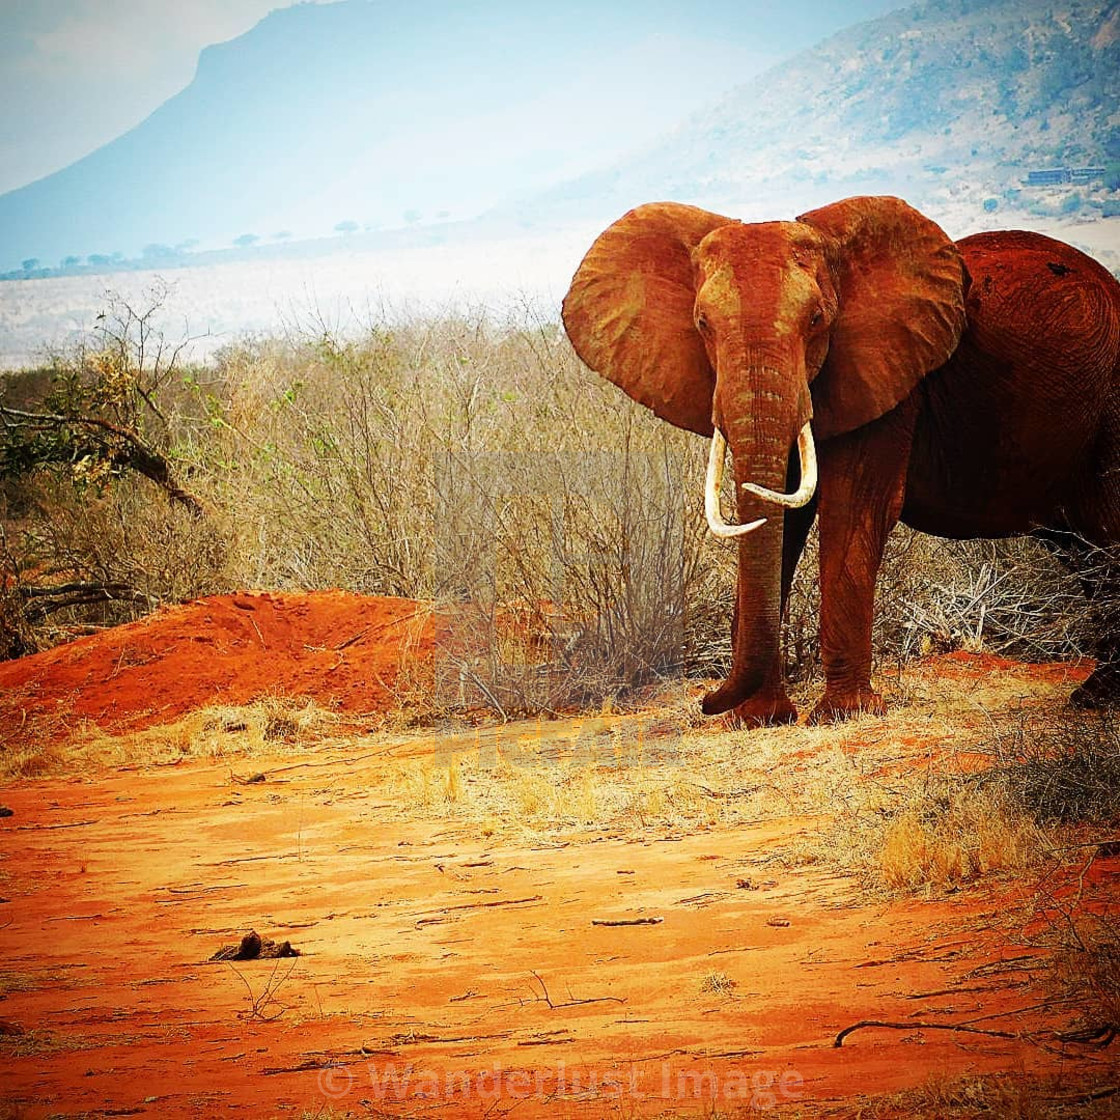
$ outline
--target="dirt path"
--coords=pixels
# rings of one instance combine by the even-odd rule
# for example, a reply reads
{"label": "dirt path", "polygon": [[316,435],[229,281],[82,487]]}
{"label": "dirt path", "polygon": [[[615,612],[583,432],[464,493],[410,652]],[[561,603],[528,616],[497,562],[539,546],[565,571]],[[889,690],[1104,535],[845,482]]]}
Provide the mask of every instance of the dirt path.
{"label": "dirt path", "polygon": [[[139,730],[215,702],[234,706],[267,691],[313,698],[335,710],[367,710],[387,701],[404,649],[421,668],[439,636],[416,603],[319,593],[307,596],[247,595],[200,601],[0,668],[0,743],[28,752],[8,772],[65,774],[0,784],[0,932],[0,1116],[587,1116],[751,1115],[763,1110],[856,1115],[862,1098],[958,1077],[1058,1075],[1058,1094],[1101,1084],[1109,1056],[1043,1043],[1065,1022],[1046,1010],[1032,981],[1041,959],[1017,940],[1008,917],[1033,887],[998,875],[956,894],[885,901],[820,853],[822,823],[871,790],[889,811],[905,779],[991,765],[973,747],[999,723],[1059,704],[1088,666],[1029,666],[973,655],[951,655],[914,667],[894,686],[895,715],[832,729],[788,728],[744,734],[694,720],[694,700],[679,697],[652,712],[459,731],[458,738],[375,736],[332,723],[306,736],[297,721],[283,724],[289,745],[252,732],[234,709],[190,715],[166,732]],[[210,959],[250,930],[299,949],[298,958],[234,962]],[[66,736],[90,721],[113,732],[112,750],[76,748]],[[837,1033],[863,1019],[913,1025],[860,1029],[835,1048]],[[937,1024],[970,1024],[1011,1034],[1006,1038],[936,1029]],[[1120,883],[1120,858],[1094,868]]]}
{"label": "dirt path", "polygon": [[[806,827],[797,818],[691,834],[671,829],[581,830],[557,840],[482,835],[472,822],[420,819],[384,794],[394,765],[442,750],[436,740],[405,743],[355,762],[363,750],[240,762],[235,771],[265,773],[265,781],[241,785],[227,762],[25,783],[0,791],[15,815],[3,821],[1,956],[5,994],[0,1014],[29,1033],[2,1040],[4,1096],[31,1105],[22,1115],[135,1112],[154,1116],[319,1114],[324,1105],[357,1115],[569,1115],[708,1115],[713,1106],[809,1105],[900,1089],[941,1074],[1064,1071],[1076,1086],[1079,1066],[1028,1042],[925,1030],[863,1030],[835,1049],[836,1032],[859,1020],[987,1023],[1020,1031],[1040,1025],[1037,1012],[1000,1019],[1035,1001],[1022,987],[1030,967],[989,928],[1005,906],[1007,886],[934,902],[858,903],[851,882],[814,867],[784,868],[765,857]],[[295,960],[214,963],[208,958],[251,928],[300,948]]]}

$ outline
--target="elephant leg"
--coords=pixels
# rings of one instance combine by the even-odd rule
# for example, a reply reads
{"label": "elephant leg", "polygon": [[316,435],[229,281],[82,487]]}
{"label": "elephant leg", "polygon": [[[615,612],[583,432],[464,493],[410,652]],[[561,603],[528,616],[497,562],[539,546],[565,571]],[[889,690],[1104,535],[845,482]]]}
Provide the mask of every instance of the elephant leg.
{"label": "elephant leg", "polygon": [[1094,708],[1120,704],[1120,505],[1120,486],[1115,482],[1120,476],[1120,401],[1118,397],[1108,410],[1098,447],[1098,457],[1091,470],[1076,488],[1076,499],[1062,527],[1036,530],[1034,535],[1077,576],[1090,607],[1092,622],[1092,653],[1098,663],[1089,678],[1072,693],[1069,703],[1079,707]]}
{"label": "elephant leg", "polygon": [[1085,474],[1072,489],[1075,496],[1068,513],[1064,532],[1044,531],[1038,533],[1076,573],[1090,606],[1092,621],[1092,652],[1098,663],[1090,676],[1070,697],[1071,705],[1092,708],[1120,705],[1120,515],[1120,394],[1115,392],[1106,404],[1093,460]]}
{"label": "elephant leg", "polygon": [[[727,714],[726,721],[730,726],[750,728],[796,722],[798,711],[788,696],[780,660],[776,660],[771,673],[759,691]],[[786,511],[784,518],[781,589],[781,611],[784,618],[793,579],[817,512],[817,500],[815,496],[806,506]],[[791,461],[789,477],[797,477],[797,460],[795,455]],[[737,606],[732,623],[732,637],[733,643],[738,622]]]}
{"label": "elephant leg", "polygon": [[917,409],[912,399],[868,426],[824,444],[820,452],[820,541],[821,649],[826,679],[826,692],[810,716],[811,723],[830,722],[862,712],[884,713],[884,699],[871,687],[872,631],[875,584],[888,536],[899,520],[904,500],[906,475]]}
{"label": "elephant leg", "polygon": [[725,726],[732,729],[745,728],[749,729],[796,722],[798,712],[787,693],[780,665],[775,661],[774,672],[766,677],[761,687],[745,701],[729,711],[724,717]]}

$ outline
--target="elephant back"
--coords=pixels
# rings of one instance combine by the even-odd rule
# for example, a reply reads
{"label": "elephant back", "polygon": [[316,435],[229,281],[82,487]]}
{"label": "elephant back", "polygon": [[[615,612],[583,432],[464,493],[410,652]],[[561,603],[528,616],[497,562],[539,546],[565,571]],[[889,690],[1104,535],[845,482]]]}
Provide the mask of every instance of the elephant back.
{"label": "elephant back", "polygon": [[947,536],[997,536],[1020,532],[1074,499],[1067,492],[1091,475],[1104,417],[1120,393],[1120,283],[1098,262],[1067,244],[1031,231],[991,231],[967,237],[957,243],[968,272],[967,327],[951,360],[924,381],[904,518],[917,528]]}

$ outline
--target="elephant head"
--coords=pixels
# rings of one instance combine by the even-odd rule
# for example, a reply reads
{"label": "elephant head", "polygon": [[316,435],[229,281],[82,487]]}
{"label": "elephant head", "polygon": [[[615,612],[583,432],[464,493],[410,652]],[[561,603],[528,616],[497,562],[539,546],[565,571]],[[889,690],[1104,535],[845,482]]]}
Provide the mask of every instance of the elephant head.
{"label": "elephant head", "polygon": [[[766,685],[778,665],[784,508],[808,502],[816,481],[813,445],[866,426],[902,402],[925,375],[949,359],[964,327],[964,269],[955,246],[938,226],[897,198],[852,198],[802,215],[794,222],[743,223],[687,205],[655,202],[630,211],[599,236],[580,264],[563,305],[564,326],[581,360],[667,421],[712,439],[706,501],[710,527],[721,536],[739,536],[739,572],[732,672],[724,686],[704,699],[705,713],[727,712]],[[740,525],[727,525],[720,514],[718,492],[726,445],[731,446]],[[796,443],[800,449],[801,466],[795,494],[787,494]]]}

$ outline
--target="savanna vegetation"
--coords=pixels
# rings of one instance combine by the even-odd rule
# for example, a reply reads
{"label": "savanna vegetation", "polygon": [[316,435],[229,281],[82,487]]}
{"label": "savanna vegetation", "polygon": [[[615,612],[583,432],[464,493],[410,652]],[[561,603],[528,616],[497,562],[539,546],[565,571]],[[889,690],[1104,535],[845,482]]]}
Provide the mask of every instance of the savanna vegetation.
{"label": "savanna vegetation", "polygon": [[[183,599],[242,588],[335,588],[425,600],[452,622],[436,671],[408,707],[434,721],[481,711],[498,718],[632,707],[630,723],[590,718],[534,751],[455,752],[372,762],[362,778],[407,817],[445,822],[496,845],[523,833],[572,844],[591,826],[623,835],[747,828],[768,821],[811,821],[740,860],[740,890],[810,867],[846,878],[856,896],[949,895],[979,882],[1026,875],[1034,882],[1027,904],[1004,916],[1008,942],[1029,948],[1047,997],[1066,1025],[1062,1044],[1107,1045],[1120,1028],[1116,914],[1094,865],[1116,853],[1111,837],[1120,814],[1120,734],[1113,719],[1015,705],[1021,679],[949,679],[897,670],[916,655],[965,648],[1036,660],[1086,653],[1110,606],[1085,604],[1077,581],[1033,541],[948,542],[897,530],[879,584],[876,643],[879,676],[895,677],[895,711],[848,750],[842,729],[798,727],[751,732],[749,752],[738,734],[714,734],[679,681],[725,672],[737,556],[707,532],[701,507],[705,442],[660,423],[580,365],[558,325],[525,310],[502,321],[482,313],[372,326],[344,338],[318,324],[228,346],[211,365],[195,366],[156,329],[159,293],[141,310],[114,299],[85,346],[6,379],[0,414],[0,632],[5,657],[16,657]],[[243,710],[214,708],[125,739],[88,727],[7,756],[5,772],[17,779],[105,760],[253,757],[258,752],[355,749],[331,714],[268,696]],[[1018,1114],[1019,1088],[998,1080],[933,1083],[896,1104],[920,1115]],[[818,656],[815,554],[811,541],[785,621],[785,660],[800,689],[813,688]],[[717,968],[696,981],[704,996],[733,998],[736,980]],[[625,752],[648,731],[650,746],[636,763]],[[657,688],[655,714],[640,709]]]}
{"label": "savanna vegetation", "polygon": [[[141,310],[112,299],[87,345],[6,379],[0,457],[2,654],[33,652],[93,627],[125,622],[162,604],[243,587],[298,589],[330,587],[429,600],[458,620],[465,642],[446,649],[445,694],[432,698],[433,708],[486,707],[505,717],[598,703],[670,677],[719,675],[726,669],[736,553],[706,533],[702,512],[703,442],[659,422],[580,366],[559,326],[525,311],[501,321],[481,313],[370,328],[345,339],[316,323],[281,335],[235,342],[207,366],[191,366],[154,326],[163,291]],[[1084,647],[1094,621],[1075,580],[1032,541],[951,543],[899,530],[893,539],[879,588],[877,652],[884,666],[915,653],[964,646],[1034,658],[1075,654]],[[817,663],[815,563],[811,545],[799,574],[786,623],[786,657],[795,678],[812,674]]]}

